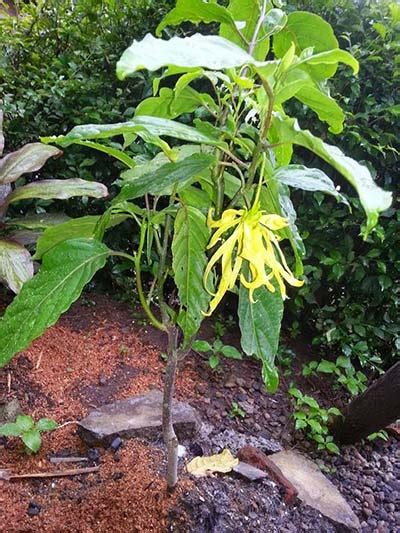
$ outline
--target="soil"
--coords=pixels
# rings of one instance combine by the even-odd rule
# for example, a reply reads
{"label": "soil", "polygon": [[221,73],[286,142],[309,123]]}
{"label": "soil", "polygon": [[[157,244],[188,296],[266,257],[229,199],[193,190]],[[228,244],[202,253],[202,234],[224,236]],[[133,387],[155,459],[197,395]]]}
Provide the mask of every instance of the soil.
{"label": "soil", "polygon": [[[100,464],[99,472],[70,477],[29,480],[0,481],[0,532],[11,532],[154,532],[255,532],[336,531],[335,525],[310,508],[302,505],[286,506],[280,489],[273,481],[249,482],[230,475],[193,479],[185,472],[184,462],[197,454],[217,451],[221,433],[227,430],[257,438],[276,439],[284,448],[297,447],[320,464],[324,472],[341,491],[359,518],[364,532],[390,533],[400,530],[400,457],[397,440],[345,448],[340,458],[317,452],[294,434],[291,418],[286,379],[273,397],[263,390],[258,361],[246,358],[242,361],[223,360],[217,371],[212,371],[200,354],[193,354],[183,362],[178,378],[176,397],[196,407],[208,431],[207,438],[184,442],[186,457],[180,463],[181,476],[178,488],[172,495],[167,493],[164,481],[165,455],[161,440],[151,443],[138,440],[125,441],[119,450],[89,449],[76,434],[76,425],[72,423],[43,436],[43,447],[35,456],[26,456],[18,439],[0,439],[0,468],[8,467],[15,473],[42,472]],[[126,306],[106,296],[90,294],[81,298],[59,321],[0,373],[0,404],[17,397],[24,412],[38,419],[42,417],[53,418],[60,424],[80,419],[95,407],[145,392],[154,387],[162,388],[164,339],[162,335],[143,324]],[[69,455],[90,457],[86,463],[54,465],[48,459],[53,455]],[[314,393],[321,384],[303,381],[303,392]],[[232,416],[232,402],[236,402],[245,413],[244,418]],[[201,335],[206,338],[213,334],[210,322]],[[234,335],[225,341],[234,344],[237,340]]]}

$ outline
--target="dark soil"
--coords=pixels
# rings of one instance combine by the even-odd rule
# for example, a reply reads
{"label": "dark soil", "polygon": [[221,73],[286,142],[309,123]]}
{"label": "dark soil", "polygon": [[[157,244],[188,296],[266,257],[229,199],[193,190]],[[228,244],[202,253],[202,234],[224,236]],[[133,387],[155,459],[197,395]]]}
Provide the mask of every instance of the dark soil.
{"label": "dark soil", "polygon": [[[48,462],[51,455],[89,455],[92,460],[85,466],[100,462],[99,472],[74,477],[0,482],[0,531],[11,532],[161,532],[254,532],[335,531],[335,526],[312,509],[301,505],[287,506],[279,487],[273,481],[249,482],[228,475],[199,479],[190,478],[184,469],[184,462],[199,453],[219,450],[219,436],[225,430],[277,440],[286,448],[295,446],[319,462],[323,470],[343,494],[358,516],[365,532],[391,533],[400,530],[400,459],[397,441],[347,447],[340,458],[316,453],[311,446],[294,435],[285,380],[276,394],[272,396],[263,391],[258,362],[251,359],[240,361],[223,361],[218,371],[212,371],[202,356],[194,355],[183,362],[177,385],[177,398],[188,402],[197,408],[209,432],[207,439],[184,443],[188,455],[181,462],[181,481],[173,496],[166,494],[163,476],[165,464],[162,442],[148,443],[137,440],[126,441],[118,450],[89,450],[76,434],[76,426],[71,424],[44,436],[43,446],[38,455],[27,457],[16,439],[0,439],[0,468],[9,467],[14,472],[21,473],[80,467],[84,465],[55,465]],[[56,419],[59,424],[81,418],[94,407],[144,392],[155,386],[161,388],[164,362],[160,356],[165,344],[163,337],[133,318],[128,308],[104,296],[84,297],[53,327],[0,373],[0,403],[18,398],[24,412],[38,418],[45,416]],[[232,402],[237,402],[246,413],[243,419],[231,416]],[[302,382],[303,392],[314,392],[315,383]],[[204,331],[204,337],[211,336],[210,325]],[[226,341],[235,343],[234,336]]]}

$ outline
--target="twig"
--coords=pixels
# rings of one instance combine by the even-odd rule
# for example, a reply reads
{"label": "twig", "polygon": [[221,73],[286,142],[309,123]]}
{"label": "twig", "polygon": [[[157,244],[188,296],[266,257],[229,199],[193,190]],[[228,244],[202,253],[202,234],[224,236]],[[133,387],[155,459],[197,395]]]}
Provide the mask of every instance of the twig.
{"label": "twig", "polygon": [[10,473],[5,470],[0,470],[0,479],[6,480],[19,479],[41,478],[58,477],[64,477],[78,475],[86,474],[96,472],[100,469],[99,465],[94,467],[90,467],[71,470],[58,471],[50,472],[45,472],[22,474],[14,474]]}
{"label": "twig", "polygon": [[84,462],[89,460],[88,457],[71,457],[73,456],[67,457],[62,457],[56,456],[54,457],[50,457],[49,460],[50,462],[55,464],[64,463]]}

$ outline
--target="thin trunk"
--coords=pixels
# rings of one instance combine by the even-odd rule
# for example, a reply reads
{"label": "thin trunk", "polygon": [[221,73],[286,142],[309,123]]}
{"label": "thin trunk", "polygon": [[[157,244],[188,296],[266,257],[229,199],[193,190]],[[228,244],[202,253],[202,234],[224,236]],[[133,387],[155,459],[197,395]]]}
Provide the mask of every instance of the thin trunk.
{"label": "thin trunk", "polygon": [[178,332],[176,328],[172,326],[168,328],[168,357],[164,380],[163,413],[163,436],[164,442],[167,448],[167,486],[169,490],[173,490],[176,485],[177,481],[178,453],[178,440],[173,425],[172,410],[172,406],[175,389],[175,384],[178,359],[178,355],[177,338]]}
{"label": "thin trunk", "polygon": [[340,417],[336,418],[331,427],[331,431],[336,440],[344,444],[351,444],[357,442],[371,434],[383,429],[393,422],[400,418],[400,362],[398,362],[379,378],[362,394],[353,400],[345,409],[343,413],[344,417]]}

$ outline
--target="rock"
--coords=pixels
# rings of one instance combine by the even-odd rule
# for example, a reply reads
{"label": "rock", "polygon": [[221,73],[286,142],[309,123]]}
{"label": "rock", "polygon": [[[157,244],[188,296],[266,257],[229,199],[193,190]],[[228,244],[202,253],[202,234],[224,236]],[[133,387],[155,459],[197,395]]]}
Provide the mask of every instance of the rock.
{"label": "rock", "polygon": [[22,410],[19,403],[18,399],[13,399],[3,405],[0,405],[0,424],[8,422],[14,422],[16,418],[19,414],[22,414]]}
{"label": "rock", "polygon": [[237,386],[235,377],[234,375],[230,375],[227,380],[224,384],[224,387],[227,388],[234,388]]}
{"label": "rock", "polygon": [[187,455],[186,448],[185,446],[179,444],[178,447],[178,458],[182,458],[186,456]]}
{"label": "rock", "polygon": [[41,509],[41,506],[38,504],[34,502],[30,502],[28,506],[27,513],[30,517],[36,516],[40,513]]}
{"label": "rock", "polygon": [[111,450],[115,453],[116,452],[119,450],[123,443],[122,439],[118,436],[112,440],[112,441],[110,445]]}
{"label": "rock", "polygon": [[312,507],[338,524],[354,530],[360,530],[360,524],[357,517],[343,497],[332,483],[325,477],[314,463],[297,452],[290,450],[271,455],[269,459],[273,461],[280,469],[284,475],[294,486],[298,492],[298,496],[303,502]]}
{"label": "rock", "polygon": [[233,466],[233,472],[250,481],[255,481],[267,478],[267,474],[263,471],[248,464],[244,462],[240,461],[234,468]]}
{"label": "rock", "polygon": [[98,449],[96,448],[92,448],[88,450],[87,456],[89,460],[90,461],[95,464],[98,465],[100,462],[100,454]]}
{"label": "rock", "polygon": [[227,429],[218,434],[212,434],[211,439],[212,447],[217,451],[227,448],[230,449],[233,454],[237,454],[238,450],[247,445],[253,446],[263,451],[268,454],[275,453],[282,450],[282,447],[279,442],[272,438],[258,437],[241,433],[238,432],[232,429]]}
{"label": "rock", "polygon": [[[116,437],[129,438],[137,437],[149,439],[156,439],[162,432],[162,404],[163,394],[157,390],[152,390],[146,394],[108,404],[93,411],[79,423],[78,431],[82,439],[91,445],[100,444],[107,447]],[[199,422],[196,410],[186,403],[175,401],[172,406],[174,426],[179,438],[186,438],[191,437],[195,434]]]}

